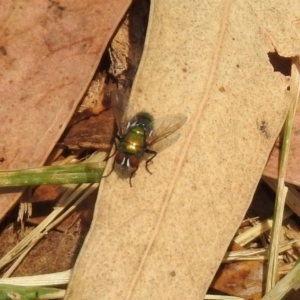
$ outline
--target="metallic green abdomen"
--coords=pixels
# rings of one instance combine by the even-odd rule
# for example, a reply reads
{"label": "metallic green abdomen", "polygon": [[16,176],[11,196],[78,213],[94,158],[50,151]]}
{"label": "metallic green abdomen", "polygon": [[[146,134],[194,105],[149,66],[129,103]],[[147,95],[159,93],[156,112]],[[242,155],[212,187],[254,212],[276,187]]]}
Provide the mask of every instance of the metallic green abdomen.
{"label": "metallic green abdomen", "polygon": [[129,129],[129,130],[120,143],[119,150],[120,151],[126,153],[133,154],[138,157],[142,157],[144,154],[146,147],[147,149],[146,140],[146,136],[145,131],[143,127],[139,125],[136,125]]}

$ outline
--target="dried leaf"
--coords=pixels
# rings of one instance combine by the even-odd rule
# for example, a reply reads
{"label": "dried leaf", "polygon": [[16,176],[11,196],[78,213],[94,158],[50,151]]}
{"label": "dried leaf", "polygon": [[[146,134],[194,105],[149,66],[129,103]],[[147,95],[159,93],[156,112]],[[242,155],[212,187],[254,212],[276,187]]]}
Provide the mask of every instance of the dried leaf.
{"label": "dried leaf", "polygon": [[[2,98],[0,110],[1,128],[0,126],[1,143],[0,147],[1,169],[15,169],[39,166],[43,164],[53,147],[60,137],[91,80],[98,65],[101,56],[116,27],[130,4],[129,0],[119,1],[105,1],[101,0],[79,1],[40,1],[33,0],[11,5],[6,5],[1,8],[1,24],[2,32],[0,44],[0,89]],[[1,194],[0,203],[0,220],[17,201],[19,194],[13,193]],[[3,193],[9,190],[2,190]]]}
{"label": "dried leaf", "polygon": [[[239,297],[246,299],[259,300],[262,296],[263,285],[264,263],[261,261],[243,261],[241,262],[235,262],[221,265],[215,277],[211,287],[226,294]],[[236,251],[243,250],[244,248],[238,245],[239,244],[234,244],[231,250]]]}
{"label": "dried leaf", "polygon": [[181,137],[177,143],[158,155],[151,166],[152,176],[141,166],[133,180],[133,189],[129,185],[128,180],[120,178],[114,173],[106,179],[100,190],[93,226],[78,261],[65,299],[203,299],[226,250],[248,207],[272,147],[284,121],[291,99],[284,83],[284,76],[274,72],[267,54],[275,49],[282,55],[290,56],[300,54],[300,45],[296,32],[291,29],[291,25],[300,14],[300,7],[297,1],[289,1],[289,4],[278,1],[266,2],[234,2],[180,1],[157,0],[151,2],[152,8],[142,61],[135,80],[130,101],[137,111],[144,109],[158,117],[166,114],[183,113],[188,115],[189,121],[180,129]]}

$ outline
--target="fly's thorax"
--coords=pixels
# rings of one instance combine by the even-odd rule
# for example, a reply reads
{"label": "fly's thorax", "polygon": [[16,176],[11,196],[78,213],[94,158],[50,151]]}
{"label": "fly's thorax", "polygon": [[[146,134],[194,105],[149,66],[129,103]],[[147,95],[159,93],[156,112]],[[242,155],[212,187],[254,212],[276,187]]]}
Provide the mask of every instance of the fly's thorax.
{"label": "fly's thorax", "polygon": [[140,161],[138,157],[133,154],[123,153],[125,152],[118,151],[115,156],[115,163],[125,168],[128,168],[137,169]]}
{"label": "fly's thorax", "polygon": [[139,112],[132,118],[128,125],[129,128],[139,126],[143,127],[144,130],[146,135],[148,136],[152,133],[153,127],[153,116],[150,114],[146,112]]}

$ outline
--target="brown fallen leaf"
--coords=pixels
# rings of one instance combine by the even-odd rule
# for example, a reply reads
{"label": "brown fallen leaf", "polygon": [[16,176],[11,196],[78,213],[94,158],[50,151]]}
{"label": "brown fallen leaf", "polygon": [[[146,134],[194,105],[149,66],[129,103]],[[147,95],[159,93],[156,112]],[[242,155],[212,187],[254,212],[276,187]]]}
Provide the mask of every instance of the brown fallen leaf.
{"label": "brown fallen leaf", "polygon": [[300,297],[300,291],[295,291],[297,290],[293,289],[283,298],[286,300],[298,300]]}
{"label": "brown fallen leaf", "polygon": [[143,47],[144,47],[145,35],[147,27],[149,11],[149,1],[145,0],[134,0],[127,14],[113,39],[109,48],[109,52],[111,63],[109,70],[110,74],[116,77],[118,84],[126,88],[131,87],[139,64],[141,59]]}
{"label": "brown fallen leaf", "polygon": [[[70,233],[62,233],[55,231],[51,231],[47,234],[47,238],[41,240],[23,260],[14,273],[14,276],[23,276],[35,274],[40,274],[43,272],[53,273],[59,271],[69,270],[73,265],[78,252],[78,245],[82,245],[82,238],[79,231]],[[15,229],[11,226],[2,231],[0,238],[0,242],[2,246],[0,250],[0,255],[1,257],[15,246],[20,240],[20,236],[16,234]],[[33,229],[27,227],[25,232],[23,232],[24,237]]]}
{"label": "brown fallen leaf", "polygon": [[[0,169],[17,169],[40,166],[44,163],[53,147],[60,137],[73,113],[91,81],[103,53],[114,31],[127,9],[131,1],[127,0],[121,1],[63,1],[59,3],[55,1],[40,1],[33,0],[13,5],[6,5],[2,7],[0,14],[2,32],[0,42],[0,89],[2,98],[0,112],[1,125],[0,130],[1,141],[0,148]],[[19,193],[6,193],[2,188],[0,198],[0,220],[16,203],[19,197]]]}
{"label": "brown fallen leaf", "polygon": [[82,102],[77,111],[72,117],[68,124],[68,128],[79,122],[87,119],[92,116],[99,115],[103,111],[108,109],[111,107],[110,103],[105,95],[106,86],[105,82],[106,78],[106,74],[99,72],[96,76],[91,83]]}
{"label": "brown fallen leaf", "polygon": [[102,184],[96,206],[93,224],[78,260],[65,299],[203,299],[222,258],[248,207],[272,147],[282,127],[291,99],[283,74],[274,72],[267,54],[275,49],[283,56],[300,55],[300,45],[296,29],[291,31],[291,26],[300,14],[300,7],[296,1],[290,1],[288,5],[279,1],[265,2],[242,2],[226,1],[222,2],[157,0],[151,2],[151,12],[143,56],[130,98],[131,105],[138,111],[147,110],[157,118],[166,114],[183,113],[188,114],[188,122],[180,129],[181,137],[176,143],[158,155],[151,166],[152,175],[148,174],[142,164],[133,179],[133,188],[129,186],[128,179],[124,179],[113,173]]}
{"label": "brown fallen leaf", "polygon": [[113,115],[112,110],[107,110],[96,116],[91,117],[73,125],[70,129],[66,131],[66,134],[63,139],[62,143],[72,150],[86,149],[88,148],[93,149],[97,149],[101,151],[109,151],[113,142],[113,137],[115,121]]}
{"label": "brown fallen leaf", "polygon": [[[264,263],[261,261],[244,261],[240,262],[235,262],[221,265],[212,283],[211,287],[219,291],[221,291],[229,295],[240,297],[244,299],[248,299],[257,300],[262,297],[263,285]],[[245,249],[237,244],[236,244],[229,250],[237,251]]]}
{"label": "brown fallen leaf", "polygon": [[58,200],[58,198],[62,191],[61,190],[60,186],[52,185],[41,185],[43,186],[39,186],[33,190],[32,197],[33,195],[34,202],[38,202],[51,201]]}

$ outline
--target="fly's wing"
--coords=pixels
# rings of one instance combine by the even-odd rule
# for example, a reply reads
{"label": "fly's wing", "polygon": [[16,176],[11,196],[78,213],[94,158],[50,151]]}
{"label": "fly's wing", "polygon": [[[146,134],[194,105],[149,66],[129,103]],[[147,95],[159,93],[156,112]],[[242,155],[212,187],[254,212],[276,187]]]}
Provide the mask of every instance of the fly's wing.
{"label": "fly's wing", "polygon": [[113,111],[117,125],[118,129],[118,135],[122,137],[126,134],[126,130],[127,122],[124,121],[124,117],[128,101],[127,99],[126,101],[124,95],[121,94],[118,89],[114,89],[110,92],[111,94],[111,103]]}
{"label": "fly's wing", "polygon": [[[174,114],[157,119],[154,123],[153,134],[147,139],[147,143],[149,147],[149,148],[153,149],[153,145],[165,139],[164,145],[162,145],[158,147],[156,147],[158,151],[158,149],[165,148],[171,144],[172,144],[172,140],[166,138],[176,131],[177,130],[186,122],[187,118],[187,116],[183,114]],[[173,138],[176,139],[176,137]]]}

